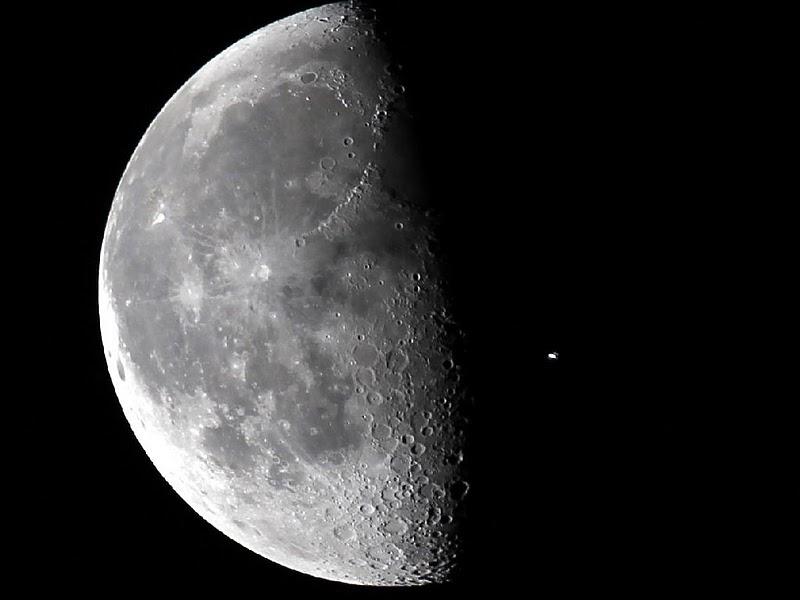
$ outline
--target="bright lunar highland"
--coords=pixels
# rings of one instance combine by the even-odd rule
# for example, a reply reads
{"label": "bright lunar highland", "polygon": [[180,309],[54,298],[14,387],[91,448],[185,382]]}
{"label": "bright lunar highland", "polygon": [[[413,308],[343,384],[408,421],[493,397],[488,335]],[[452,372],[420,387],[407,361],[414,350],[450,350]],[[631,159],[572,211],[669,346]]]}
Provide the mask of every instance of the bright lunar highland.
{"label": "bright lunar highland", "polygon": [[273,23],[235,43],[199,70],[169,100],[147,130],[126,167],[111,207],[101,250],[99,277],[100,326],[109,369],[123,412],[147,455],[173,488],[204,519],[238,543],[278,564],[319,577],[365,585],[412,585],[446,580],[456,566],[461,545],[458,514],[469,485],[462,479],[464,387],[455,350],[463,334],[453,319],[429,194],[422,178],[404,86],[374,12],[346,2],[313,9]]}

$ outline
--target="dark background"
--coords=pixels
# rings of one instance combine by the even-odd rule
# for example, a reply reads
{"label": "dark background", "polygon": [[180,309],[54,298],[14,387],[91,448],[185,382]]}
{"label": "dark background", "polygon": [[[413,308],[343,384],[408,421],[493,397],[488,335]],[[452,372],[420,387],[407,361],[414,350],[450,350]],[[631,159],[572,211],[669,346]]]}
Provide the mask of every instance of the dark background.
{"label": "dark background", "polygon": [[465,565],[453,584],[415,589],[367,589],[318,580],[275,565],[240,547],[203,521],[175,494],[145,457],[122,415],[108,376],[99,335],[96,301],[97,270],[103,230],[117,183],[143,132],[172,93],[209,59],[251,31],[315,3],[269,2],[256,6],[182,10],[154,7],[54,9],[19,27],[42,51],[17,64],[21,91],[36,114],[19,155],[25,165],[47,165],[46,175],[12,174],[28,183],[24,199],[52,242],[44,252],[27,251],[38,264],[27,308],[42,331],[28,337],[32,356],[47,356],[30,377],[49,410],[42,412],[47,434],[37,436],[30,414],[14,421],[35,440],[33,479],[21,503],[34,513],[32,543],[17,552],[22,563],[37,568],[30,585],[116,594],[131,589],[205,593],[321,594],[346,597],[448,597],[473,592],[511,597],[599,592],[646,594],[762,582],[759,557],[769,556],[770,581],[787,573],[796,552],[781,550],[796,538],[797,484],[791,396],[748,381],[744,373],[759,361],[737,349],[748,332],[740,311],[749,286],[736,281],[753,259],[740,242],[754,234],[736,207],[751,196],[752,174],[737,157],[753,125],[747,102],[759,82],[753,28],[735,28],[720,14],[527,8],[527,3],[382,2],[418,119],[431,179],[446,227],[442,237],[452,261],[451,282],[471,341],[465,367],[476,397]]}

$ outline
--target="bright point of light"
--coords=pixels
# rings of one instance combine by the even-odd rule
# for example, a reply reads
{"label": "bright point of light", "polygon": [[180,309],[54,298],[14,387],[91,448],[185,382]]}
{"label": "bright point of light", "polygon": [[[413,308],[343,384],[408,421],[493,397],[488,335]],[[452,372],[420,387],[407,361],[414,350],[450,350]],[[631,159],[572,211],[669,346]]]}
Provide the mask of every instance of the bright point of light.
{"label": "bright point of light", "polygon": [[547,354],[547,358],[550,360],[557,360],[559,356],[557,352],[551,352]]}

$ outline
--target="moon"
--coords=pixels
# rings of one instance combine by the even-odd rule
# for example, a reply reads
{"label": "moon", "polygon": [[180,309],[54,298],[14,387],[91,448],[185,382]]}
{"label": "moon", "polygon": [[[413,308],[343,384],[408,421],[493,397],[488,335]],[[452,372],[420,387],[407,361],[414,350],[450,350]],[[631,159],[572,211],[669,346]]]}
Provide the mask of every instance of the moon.
{"label": "moon", "polygon": [[464,334],[453,316],[437,238],[437,223],[416,152],[407,94],[374,11],[337,2],[272,23],[237,42],[207,63],[174,94],[150,125],[128,163],[112,202],[101,249],[99,277],[100,326],[109,372],[125,416],[150,460],[174,489],[202,518],[239,544],[280,565],[321,578],[363,585],[417,585],[450,579],[463,547],[460,515],[469,486],[463,475],[465,387],[456,351]]}

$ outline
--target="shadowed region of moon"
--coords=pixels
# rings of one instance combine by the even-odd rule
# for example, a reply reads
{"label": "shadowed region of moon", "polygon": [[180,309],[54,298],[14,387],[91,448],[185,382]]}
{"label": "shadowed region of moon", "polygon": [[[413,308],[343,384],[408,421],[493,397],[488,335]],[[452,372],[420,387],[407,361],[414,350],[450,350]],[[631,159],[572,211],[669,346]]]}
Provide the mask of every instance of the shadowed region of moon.
{"label": "shadowed region of moon", "polygon": [[371,585],[411,585],[446,580],[457,563],[460,544],[458,509],[469,487],[462,477],[464,388],[455,349],[462,335],[453,318],[440,260],[436,253],[437,235],[415,153],[405,93],[373,12],[342,3],[312,9],[267,26],[234,44],[198,71],[165,105],[136,148],[116,192],[103,240],[99,280],[100,325],[110,373],[124,413],[146,453],[178,494],[211,524],[242,545],[284,566],[330,580]]}

